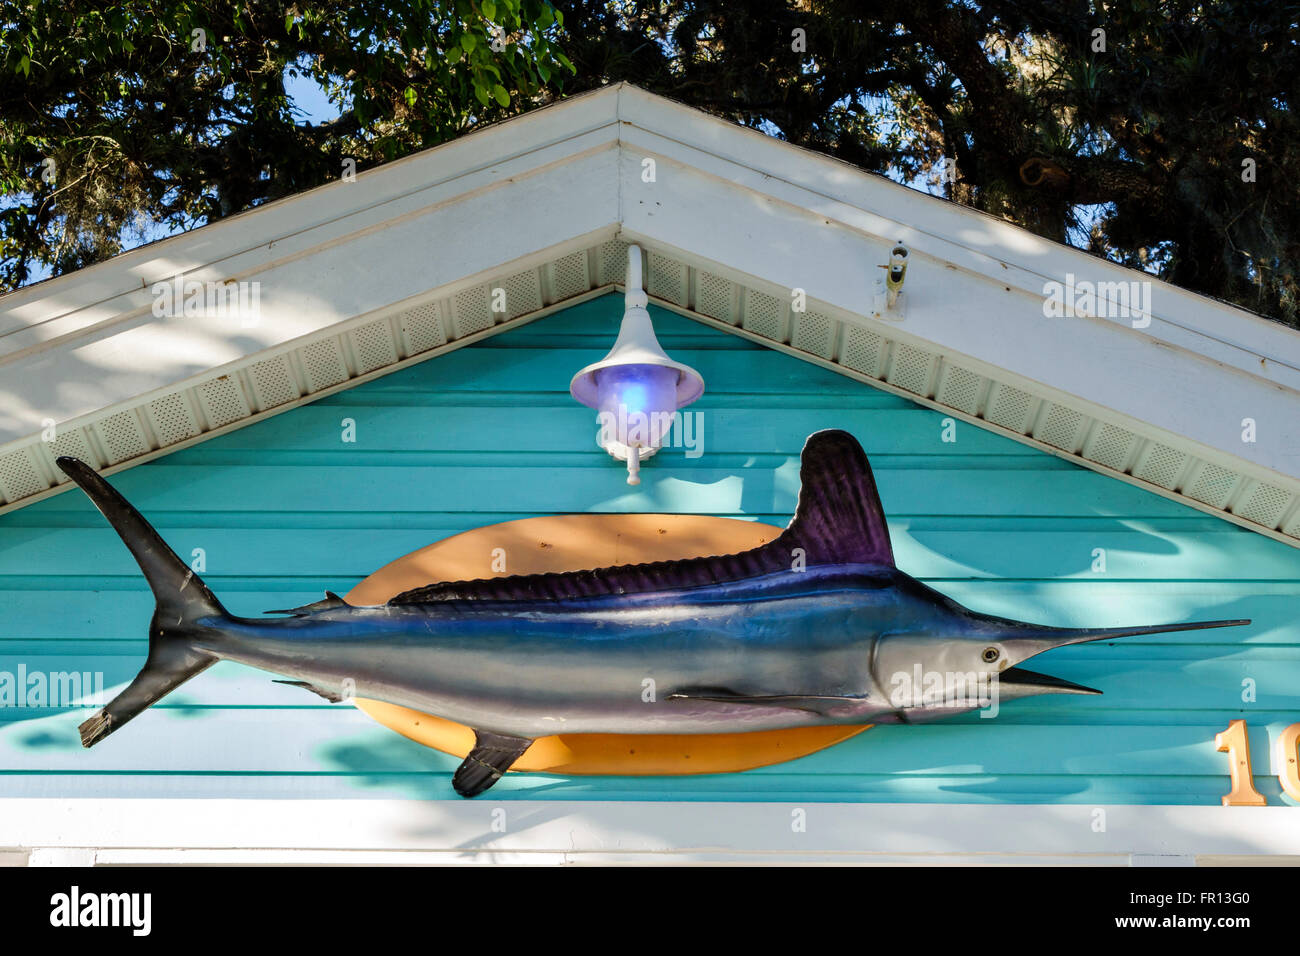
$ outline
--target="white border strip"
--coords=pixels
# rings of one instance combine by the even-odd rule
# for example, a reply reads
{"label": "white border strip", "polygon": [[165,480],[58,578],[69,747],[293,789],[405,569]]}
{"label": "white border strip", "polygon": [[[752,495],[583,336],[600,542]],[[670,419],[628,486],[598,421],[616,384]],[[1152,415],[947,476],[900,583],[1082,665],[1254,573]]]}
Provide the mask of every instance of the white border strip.
{"label": "white border strip", "polygon": [[970,862],[1191,864],[1199,857],[1300,857],[1300,814],[1292,807],[1236,808],[1193,806],[992,805],[796,803],[493,801],[489,794],[476,801],[257,799],[85,799],[19,798],[0,800],[0,847],[31,851],[32,863],[142,862],[166,859],[194,862],[380,862],[397,853],[408,862],[823,862]]}

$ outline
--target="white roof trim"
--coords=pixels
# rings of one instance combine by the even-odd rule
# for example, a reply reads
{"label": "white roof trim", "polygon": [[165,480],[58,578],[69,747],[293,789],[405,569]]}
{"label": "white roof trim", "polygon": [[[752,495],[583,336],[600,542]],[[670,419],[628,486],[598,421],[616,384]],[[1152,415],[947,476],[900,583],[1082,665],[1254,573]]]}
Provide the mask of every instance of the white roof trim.
{"label": "white roof trim", "polygon": [[[622,282],[624,243],[635,240],[648,251],[647,290],[660,303],[1032,444],[1289,543],[1300,544],[1300,336],[1283,326],[1030,234],[1014,226],[621,84],[564,101],[358,176],[268,205],[0,298],[0,506],[23,506],[59,489],[53,456],[71,452],[107,468],[125,467],[489,334]],[[261,320],[250,328],[223,317],[153,317],[153,285],[179,277],[216,283],[260,282]],[[1088,283],[1147,282],[1151,291],[1150,326],[1137,329],[1124,317],[1043,317],[1045,286],[1070,274]],[[876,267],[900,239],[911,248],[903,321],[873,319]],[[486,310],[495,288],[507,289],[506,313]],[[807,312],[790,310],[794,288],[807,292]],[[1241,441],[1245,418],[1256,421],[1256,442]],[[642,179],[654,159],[654,182]]]}

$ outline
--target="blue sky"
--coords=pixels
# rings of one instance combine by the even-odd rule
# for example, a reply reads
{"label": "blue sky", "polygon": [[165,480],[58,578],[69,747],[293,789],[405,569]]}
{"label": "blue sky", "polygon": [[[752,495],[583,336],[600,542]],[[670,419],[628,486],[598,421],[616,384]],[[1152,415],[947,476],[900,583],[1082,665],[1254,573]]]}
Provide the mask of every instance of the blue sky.
{"label": "blue sky", "polygon": [[286,92],[299,113],[301,120],[317,123],[336,118],[340,115],[339,108],[329,101],[323,88],[312,79],[305,76],[286,73],[285,80]]}

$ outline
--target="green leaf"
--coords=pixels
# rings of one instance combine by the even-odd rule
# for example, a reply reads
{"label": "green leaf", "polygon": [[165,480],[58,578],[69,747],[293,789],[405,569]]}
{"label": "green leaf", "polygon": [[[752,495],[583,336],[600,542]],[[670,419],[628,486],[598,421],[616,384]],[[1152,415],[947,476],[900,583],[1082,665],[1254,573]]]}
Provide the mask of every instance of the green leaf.
{"label": "green leaf", "polygon": [[14,72],[21,72],[25,75],[30,76],[30,61],[28,55],[23,55],[20,60]]}
{"label": "green leaf", "polygon": [[463,50],[467,53],[473,52],[476,45],[477,41],[476,35],[470,33],[466,33],[461,35],[459,43]]}
{"label": "green leaf", "polygon": [[404,100],[409,107],[414,107],[418,98],[417,92],[414,87],[408,86],[404,91]]}
{"label": "green leaf", "polygon": [[482,15],[488,20],[494,20],[496,13],[496,7],[493,0],[483,0],[481,7]]}
{"label": "green leaf", "polygon": [[487,88],[482,84],[475,80],[474,87],[474,95],[482,105],[487,106],[490,100]]}
{"label": "green leaf", "polygon": [[493,85],[493,95],[498,103],[503,107],[508,107],[510,104],[510,99],[507,90],[500,84]]}

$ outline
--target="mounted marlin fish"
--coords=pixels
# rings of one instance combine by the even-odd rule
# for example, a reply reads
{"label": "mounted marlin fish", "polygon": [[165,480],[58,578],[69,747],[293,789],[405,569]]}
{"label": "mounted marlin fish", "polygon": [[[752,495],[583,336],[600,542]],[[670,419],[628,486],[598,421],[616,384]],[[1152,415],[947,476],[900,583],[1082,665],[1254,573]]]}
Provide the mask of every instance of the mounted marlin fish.
{"label": "mounted marlin fish", "polygon": [[[1052,628],[971,612],[897,569],[871,469],[858,441],[842,430],[811,435],[802,453],[799,506],[788,528],[771,543],[738,554],[577,571],[436,584],[401,593],[382,606],[350,606],[335,595],[268,620],[233,617],[132,506],[89,466],[65,456],[57,463],[88,495],[134,554],[156,598],[147,664],[125,690],[79,728],[83,745],[90,747],[219,659],[235,661],[278,674],[332,701],[351,683],[357,694],[451,719],[476,729],[476,744],[453,776],[455,792],[471,798],[493,785],[538,737],[557,733],[704,734],[773,730],[812,725],[921,721],[976,709],[974,698],[898,692],[900,674],[958,674],[977,681],[995,680],[999,698],[1099,692],[1017,667],[1023,660],[1064,645],[1122,637],[1250,623],[1230,621],[1097,629]],[[642,698],[646,678],[659,690],[651,703]]]}

